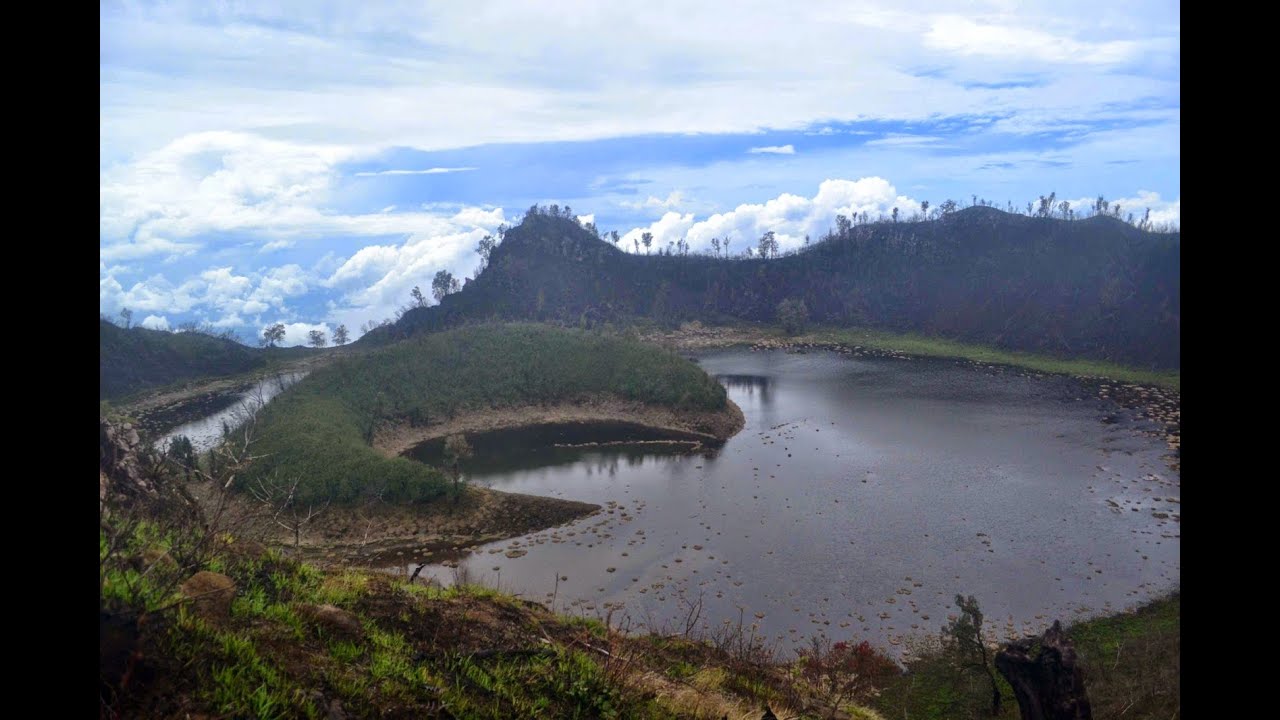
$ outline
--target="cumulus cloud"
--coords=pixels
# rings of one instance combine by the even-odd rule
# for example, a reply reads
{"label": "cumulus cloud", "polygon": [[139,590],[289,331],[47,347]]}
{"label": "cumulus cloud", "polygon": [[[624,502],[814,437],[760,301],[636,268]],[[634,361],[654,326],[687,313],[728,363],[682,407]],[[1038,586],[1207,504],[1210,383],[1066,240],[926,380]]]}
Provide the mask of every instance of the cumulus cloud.
{"label": "cumulus cloud", "polygon": [[894,207],[907,214],[918,211],[919,202],[899,193],[887,180],[879,177],[868,177],[857,180],[831,179],[823,181],[811,199],[786,192],[762,204],[743,204],[728,212],[715,214],[696,222],[693,214],[669,212],[650,226],[630,230],[623,237],[623,248],[634,248],[633,242],[647,231],[653,233],[655,248],[665,248],[669,242],[685,237],[694,251],[711,249],[711,238],[729,239],[731,253],[740,254],[767,231],[773,231],[782,251],[802,247],[806,234],[815,240],[833,227],[837,213],[849,216],[866,212],[871,219],[890,214]]}
{"label": "cumulus cloud", "polygon": [[175,285],[164,274],[156,274],[125,288],[116,276],[107,271],[100,279],[100,310],[113,314],[123,308],[147,312],[184,313],[195,311],[211,312],[222,318],[216,325],[230,328],[229,318],[255,317],[271,309],[287,312],[286,299],[306,293],[318,281],[295,263],[258,272],[240,274],[231,266],[207,268]]}
{"label": "cumulus cloud", "polygon": [[309,345],[309,333],[313,330],[319,330],[325,334],[327,340],[331,341],[332,333],[327,323],[284,322],[283,320],[277,320],[263,324],[258,330],[257,337],[262,337],[262,332],[269,326],[278,322],[284,325],[285,331],[284,339],[280,345],[287,346]]}
{"label": "cumulus cloud", "polygon": [[[1131,213],[1136,221],[1142,219],[1149,207],[1151,211],[1150,220],[1154,226],[1180,225],[1180,196],[1172,200],[1164,200],[1159,193],[1146,190],[1138,190],[1133,197],[1105,198],[1113,209],[1118,204],[1121,208],[1121,219],[1127,219]],[[1077,209],[1077,216],[1091,214],[1097,196],[1070,200],[1071,207]]]}
{"label": "cumulus cloud", "polygon": [[777,146],[772,146],[752,147],[747,152],[751,154],[771,154],[794,155],[796,151],[792,144]]}
{"label": "cumulus cloud", "polygon": [[[432,212],[377,212],[350,214],[327,211],[341,163],[359,157],[356,149],[271,140],[252,134],[220,131],[183,136],[129,164],[100,172],[100,205],[101,259],[105,261],[190,254],[212,239],[231,233],[244,233],[262,243],[262,253],[288,248],[300,238],[328,235],[380,236],[435,232],[447,226],[448,218]],[[492,215],[492,209],[466,208],[463,213]]]}
{"label": "cumulus cloud", "polygon": [[416,285],[429,295],[430,281],[437,271],[444,269],[461,279],[473,270],[479,261],[473,250],[484,236],[494,234],[499,226],[507,222],[502,208],[464,208],[446,219],[433,231],[411,235],[400,244],[378,244],[362,247],[335,268],[322,282],[323,286],[340,293],[340,303],[332,314],[353,329],[368,320],[379,320],[391,316],[409,301],[411,289]]}
{"label": "cumulus cloud", "polygon": [[161,330],[166,331],[170,329],[170,324],[167,318],[163,316],[147,315],[139,324],[143,327],[155,330]]}

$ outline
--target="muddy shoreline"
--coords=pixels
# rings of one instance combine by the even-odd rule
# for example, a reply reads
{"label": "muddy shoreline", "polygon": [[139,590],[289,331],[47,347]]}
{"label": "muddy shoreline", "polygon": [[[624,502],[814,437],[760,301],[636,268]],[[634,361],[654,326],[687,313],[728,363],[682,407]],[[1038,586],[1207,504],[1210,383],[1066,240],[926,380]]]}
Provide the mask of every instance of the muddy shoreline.
{"label": "muddy shoreline", "polygon": [[375,435],[373,447],[388,456],[399,456],[426,441],[454,434],[484,432],[552,423],[565,423],[615,421],[635,423],[656,429],[691,436],[708,445],[718,446],[741,430],[745,423],[745,417],[739,407],[730,400],[721,411],[686,411],[611,398],[596,398],[585,402],[472,411],[468,411],[443,423],[421,426],[400,423],[380,429]]}

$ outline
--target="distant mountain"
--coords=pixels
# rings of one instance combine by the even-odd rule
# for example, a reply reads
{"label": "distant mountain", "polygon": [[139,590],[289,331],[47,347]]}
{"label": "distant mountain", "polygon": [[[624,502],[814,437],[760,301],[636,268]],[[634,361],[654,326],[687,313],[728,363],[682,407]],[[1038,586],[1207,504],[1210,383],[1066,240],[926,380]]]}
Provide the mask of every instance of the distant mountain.
{"label": "distant mountain", "polygon": [[[643,317],[664,321],[775,321],[778,304],[787,298],[802,298],[815,322],[924,333],[1012,349],[1070,357],[1087,357],[1157,368],[1178,368],[1180,359],[1180,233],[1149,233],[1115,218],[1101,216],[1075,221],[1028,217],[978,205],[932,221],[847,225],[800,252],[776,258],[717,258],[701,255],[637,255],[623,252],[566,217],[532,211],[519,226],[508,230],[483,273],[437,306],[408,310],[397,322],[369,333],[361,342],[374,344],[483,319],[524,319],[588,325]],[[745,249],[745,241],[735,238],[737,254]]]}
{"label": "distant mountain", "polygon": [[[114,399],[142,390],[198,377],[229,375],[248,371],[265,365],[267,358],[264,350],[243,345],[234,341],[197,332],[166,332],[137,327],[126,329],[100,319],[100,399]],[[281,353],[297,349],[277,349]]]}

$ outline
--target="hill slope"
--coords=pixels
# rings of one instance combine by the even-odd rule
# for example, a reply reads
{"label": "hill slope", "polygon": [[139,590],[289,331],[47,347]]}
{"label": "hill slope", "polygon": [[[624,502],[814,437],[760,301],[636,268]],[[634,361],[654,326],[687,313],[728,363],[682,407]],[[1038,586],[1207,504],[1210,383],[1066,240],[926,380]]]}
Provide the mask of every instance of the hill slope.
{"label": "hill slope", "polygon": [[851,225],[799,253],[771,259],[628,254],[599,239],[570,219],[532,212],[494,249],[488,269],[437,306],[410,310],[394,325],[371,333],[361,341],[371,345],[481,319],[530,319],[578,325],[645,317],[669,323],[692,319],[774,321],[781,300],[802,298],[815,322],[924,333],[1015,350],[1109,360],[1150,367],[1175,368],[1180,362],[1180,235],[1145,232],[1107,216],[1071,222],[1010,214],[976,206],[933,222]]}
{"label": "hill slope", "polygon": [[228,340],[194,332],[171,333],[138,327],[123,329],[105,320],[100,320],[100,399],[113,399],[145,389],[202,376],[228,375],[249,371],[266,363],[265,352]]}
{"label": "hill slope", "polygon": [[259,417],[254,452],[260,456],[245,478],[265,478],[276,475],[301,478],[299,498],[352,503],[373,492],[389,502],[427,501],[445,493],[448,488],[442,472],[403,457],[387,457],[374,447],[379,434],[392,426],[427,427],[473,411],[582,401],[603,396],[677,410],[693,419],[703,413],[730,412],[725,389],[693,363],[672,352],[631,339],[537,325],[482,325],[426,336],[372,352],[344,358],[316,371],[266,406]]}

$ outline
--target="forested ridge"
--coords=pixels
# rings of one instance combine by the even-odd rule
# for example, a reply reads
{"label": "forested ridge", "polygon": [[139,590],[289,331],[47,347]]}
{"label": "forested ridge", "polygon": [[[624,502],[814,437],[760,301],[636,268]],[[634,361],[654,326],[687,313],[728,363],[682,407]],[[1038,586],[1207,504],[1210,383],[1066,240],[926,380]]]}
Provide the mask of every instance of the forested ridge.
{"label": "forested ridge", "polygon": [[[1078,220],[1016,214],[976,205],[928,220],[855,223],[840,217],[831,233],[798,251],[779,256],[726,257],[669,250],[651,255],[625,252],[563,212],[535,208],[486,252],[487,267],[457,292],[445,292],[439,305],[409,309],[393,324],[372,331],[362,342],[374,344],[480,320],[517,319],[590,326],[646,318],[667,324],[690,320],[776,322],[779,305],[786,300],[802,299],[813,322],[929,334],[1013,350],[1108,360],[1152,368],[1178,368],[1180,360],[1180,232],[1153,232],[1105,214]],[[764,255],[773,255],[764,237],[758,242]]]}

